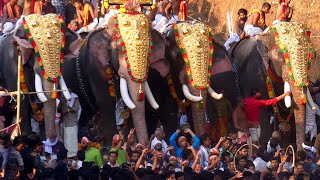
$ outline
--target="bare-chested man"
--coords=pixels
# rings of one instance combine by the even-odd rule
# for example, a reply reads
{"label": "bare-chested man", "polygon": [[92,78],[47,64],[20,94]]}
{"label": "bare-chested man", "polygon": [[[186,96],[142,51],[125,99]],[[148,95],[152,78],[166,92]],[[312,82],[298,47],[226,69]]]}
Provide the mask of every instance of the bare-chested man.
{"label": "bare-chested man", "polygon": [[261,10],[257,9],[255,9],[249,13],[247,22],[246,23],[244,27],[244,32],[247,34],[245,35],[254,36],[260,34],[262,34],[264,29],[266,28],[265,18],[265,14],[268,14],[270,10],[271,6],[269,3],[265,2],[264,4],[263,2],[262,8]]}
{"label": "bare-chested man", "polygon": [[76,7],[77,19],[75,19],[79,22],[80,26],[86,26],[93,21],[94,17],[94,12],[93,8],[89,2],[85,2],[84,5],[81,0],[76,0],[74,3],[75,9]]}
{"label": "bare-chested man", "polygon": [[21,14],[20,6],[18,5],[17,4],[17,0],[11,0],[4,6],[3,11],[3,15],[2,22],[0,28],[4,34],[8,33],[15,28],[14,27],[14,26],[18,19],[20,18]]}
{"label": "bare-chested man", "polygon": [[155,18],[155,24],[154,29],[159,30],[166,24],[167,24],[169,20],[168,19],[166,15],[165,10],[166,6],[170,3],[169,2],[168,0],[160,0],[160,1],[157,7],[157,10]]}
{"label": "bare-chested man", "polygon": [[165,9],[165,14],[168,19],[170,19],[169,22],[169,23],[173,23],[178,21],[178,16],[180,9],[180,4],[181,0],[171,0],[168,4]]}
{"label": "bare-chested man", "polygon": [[32,1],[30,0],[24,0],[23,12],[22,15],[26,16],[32,14],[33,12],[32,5]]}
{"label": "bare-chested man", "polygon": [[[287,22],[291,21],[292,16],[293,12],[293,10],[289,5],[291,0],[279,0],[278,2],[278,6],[276,14],[276,18],[274,22],[272,23],[276,23],[282,21],[287,21]],[[283,11],[283,7],[284,9],[284,14]]]}
{"label": "bare-chested man", "polygon": [[234,126],[238,131],[238,138],[242,141],[240,142],[245,142],[247,139],[247,134],[249,134],[249,129],[248,120],[246,115],[244,111],[244,103],[242,98],[238,98],[237,101],[237,105],[233,112],[232,118],[233,120]]}
{"label": "bare-chested man", "polygon": [[239,40],[245,37],[244,28],[244,26],[247,20],[247,10],[242,8],[238,10],[238,18],[235,22],[236,33],[235,33],[226,41],[224,45],[226,48],[227,51],[233,43],[234,45],[235,43],[241,41]]}

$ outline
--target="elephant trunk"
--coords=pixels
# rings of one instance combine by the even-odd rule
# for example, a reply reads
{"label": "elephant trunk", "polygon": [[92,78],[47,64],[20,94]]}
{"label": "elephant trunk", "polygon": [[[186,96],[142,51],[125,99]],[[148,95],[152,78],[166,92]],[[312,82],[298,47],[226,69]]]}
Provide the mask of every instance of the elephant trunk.
{"label": "elephant trunk", "polygon": [[[297,87],[291,84],[291,90],[293,97],[293,98],[295,101],[296,106],[294,110],[295,121],[296,129],[296,140],[297,148],[298,150],[302,150],[302,143],[305,142],[305,127],[306,123],[305,120],[306,116],[305,115],[306,111],[305,104],[301,104],[302,99],[300,98],[305,98],[301,95],[305,92],[306,88],[302,89],[301,87]],[[304,92],[301,91],[305,90],[304,91]]]}
{"label": "elephant trunk", "polygon": [[[201,91],[195,89],[193,88],[189,88],[191,89],[191,93],[195,95],[200,96],[200,92],[201,94],[201,98],[202,96],[203,98],[202,102],[192,102],[191,104],[192,112],[192,116],[195,132],[195,133],[199,135],[205,133],[205,122],[206,104],[207,92],[206,90],[199,92]],[[202,103],[202,107],[200,109],[199,107],[199,103]]]}
{"label": "elephant trunk", "polygon": [[145,112],[145,101],[139,101],[139,93],[140,87],[142,91],[145,92],[145,83],[141,83],[141,86],[137,83],[130,80],[127,81],[131,99],[136,107],[130,111],[132,112],[133,123],[137,133],[138,141],[144,145],[147,145],[148,141],[147,126],[146,127]]}
{"label": "elephant trunk", "polygon": [[[56,99],[48,98],[47,98],[48,99],[47,101],[43,103],[44,115],[45,129],[46,137],[56,137],[55,123],[54,118],[55,120],[56,108]],[[52,91],[53,89],[54,84],[53,83],[43,79],[42,77],[42,82],[44,90],[45,91]],[[51,97],[51,92],[47,93],[44,94],[48,97]]]}

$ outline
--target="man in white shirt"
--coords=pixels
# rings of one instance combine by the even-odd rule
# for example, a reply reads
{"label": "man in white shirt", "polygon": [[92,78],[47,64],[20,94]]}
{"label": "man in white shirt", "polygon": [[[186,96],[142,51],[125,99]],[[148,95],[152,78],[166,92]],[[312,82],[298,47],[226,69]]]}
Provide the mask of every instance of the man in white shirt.
{"label": "man in white shirt", "polygon": [[[162,143],[162,151],[164,154],[168,146],[164,139],[165,138],[165,134],[163,130],[164,129],[158,128],[155,131],[155,138],[153,139],[151,144],[154,145],[153,144],[155,145],[156,142],[159,141]],[[150,149],[154,149],[154,146],[151,146],[153,147]]]}
{"label": "man in white shirt", "polygon": [[200,137],[200,144],[201,142],[200,151],[200,165],[203,169],[207,167],[209,162],[209,156],[211,141],[208,135],[206,134],[202,134]]}
{"label": "man in white shirt", "polygon": [[115,151],[111,151],[109,154],[109,162],[106,164],[109,164],[112,168],[115,167],[119,167],[119,166],[116,162],[118,155],[119,154]]}
{"label": "man in white shirt", "polygon": [[253,162],[253,163],[255,166],[255,170],[258,171],[267,170],[268,168],[267,163],[260,157],[262,157],[264,152],[263,148],[259,148],[257,153],[257,157]]}

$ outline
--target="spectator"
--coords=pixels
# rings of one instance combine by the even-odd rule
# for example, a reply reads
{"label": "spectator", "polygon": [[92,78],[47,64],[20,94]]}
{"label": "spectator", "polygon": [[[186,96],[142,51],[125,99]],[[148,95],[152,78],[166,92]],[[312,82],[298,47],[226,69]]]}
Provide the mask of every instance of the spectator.
{"label": "spectator", "polygon": [[208,166],[209,160],[209,153],[210,149],[211,141],[208,135],[206,134],[204,134],[200,136],[200,144],[201,142],[200,151],[201,152],[200,155],[201,155],[200,160],[200,164],[202,168],[204,168]]}
{"label": "spectator", "polygon": [[24,163],[22,157],[20,153],[23,150],[24,146],[23,137],[21,136],[17,136],[13,141],[13,147],[8,148],[8,165],[6,165],[5,177],[9,179],[20,179],[20,175],[24,169]]}
{"label": "spectator", "polygon": [[94,163],[100,167],[101,165],[102,167],[102,159],[101,152],[97,149],[93,147],[91,147],[91,143],[87,137],[83,137],[81,140],[82,149],[85,151],[85,162],[90,162]]}
{"label": "spectator", "polygon": [[152,141],[151,149],[154,149],[154,142],[160,141],[162,146],[162,152],[164,153],[168,146],[164,139],[165,138],[165,134],[163,130],[164,129],[158,128],[155,131],[155,137]]}
{"label": "spectator", "polygon": [[117,152],[117,164],[120,166],[125,163],[127,163],[128,158],[127,153],[122,147],[122,146],[124,143],[124,136],[122,132],[123,131],[119,131],[119,136],[118,134],[114,135],[112,143],[112,149],[109,151],[113,151]]}
{"label": "spectator", "polygon": [[116,162],[118,158],[118,154],[117,151],[110,151],[109,156],[109,162],[107,164],[111,166],[112,168],[115,167],[119,167],[119,163],[118,165],[117,162]]}
{"label": "spectator", "polygon": [[[182,157],[181,153],[183,149],[187,147],[188,144],[187,139],[185,136],[180,136],[179,139],[178,136],[181,131],[179,128],[170,138],[170,143],[174,148],[174,150],[178,158],[182,158]],[[193,137],[193,141],[194,141],[192,144],[193,148],[197,149],[200,143],[200,141],[198,137],[188,128],[184,130],[184,132],[189,134]],[[177,145],[176,140],[178,137],[178,143],[179,145],[179,146]]]}

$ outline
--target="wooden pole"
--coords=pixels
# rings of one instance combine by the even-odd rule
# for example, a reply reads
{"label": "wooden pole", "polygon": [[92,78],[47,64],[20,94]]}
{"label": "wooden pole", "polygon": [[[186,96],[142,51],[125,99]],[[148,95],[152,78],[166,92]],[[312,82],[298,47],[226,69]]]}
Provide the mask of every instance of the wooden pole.
{"label": "wooden pole", "polygon": [[16,120],[18,131],[19,131],[19,135],[21,135],[20,122],[20,117],[21,101],[21,90],[20,83],[21,67],[21,56],[19,52],[18,55],[18,64],[17,81],[17,105]]}

